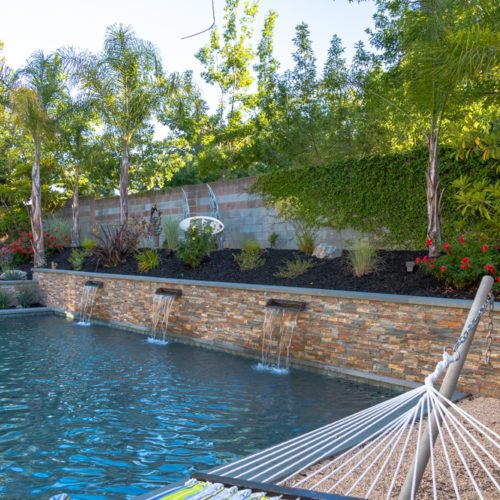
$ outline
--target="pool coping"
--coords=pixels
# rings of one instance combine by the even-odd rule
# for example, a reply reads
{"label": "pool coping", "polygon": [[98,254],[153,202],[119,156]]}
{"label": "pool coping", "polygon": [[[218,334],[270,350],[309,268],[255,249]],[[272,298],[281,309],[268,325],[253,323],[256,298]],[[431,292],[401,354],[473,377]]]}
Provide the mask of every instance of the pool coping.
{"label": "pool coping", "polygon": [[0,316],[13,316],[30,315],[44,313],[42,314],[52,313],[53,311],[51,308],[43,306],[45,307],[23,308],[10,309],[0,310]]}
{"label": "pool coping", "polygon": [[[119,279],[134,281],[202,286],[217,288],[224,288],[244,290],[286,293],[294,295],[305,295],[344,298],[366,301],[376,301],[455,308],[470,309],[473,299],[452,299],[437,297],[430,297],[364,292],[334,290],[267,285],[262,285],[239,283],[192,280],[143,276],[91,272],[70,270],[55,270],[44,268],[33,268],[32,272],[64,274],[104,278]],[[495,301],[494,306],[494,311],[500,311],[500,301]]]}

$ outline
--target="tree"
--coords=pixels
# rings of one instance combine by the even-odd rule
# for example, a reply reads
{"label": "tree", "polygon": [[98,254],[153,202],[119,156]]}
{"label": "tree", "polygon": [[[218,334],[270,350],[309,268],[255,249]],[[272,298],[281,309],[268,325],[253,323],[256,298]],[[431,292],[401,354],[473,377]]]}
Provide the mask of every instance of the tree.
{"label": "tree", "polygon": [[[417,124],[425,140],[428,151],[426,175],[427,215],[427,238],[430,242],[429,250],[430,256],[439,256],[441,237],[441,222],[440,217],[442,193],[439,172],[440,163],[439,156],[440,135],[446,115],[456,104],[484,94],[485,89],[493,85],[493,74],[498,71],[499,51],[499,36],[495,26],[498,21],[498,7],[493,1],[447,0],[399,0],[395,1],[377,0],[376,29],[371,34],[371,40],[375,47],[382,52],[382,59],[393,86],[404,90],[404,99],[393,105],[410,119],[417,117]],[[388,99],[382,95],[378,95],[382,99]]]}
{"label": "tree", "polygon": [[88,167],[93,164],[94,154],[93,147],[94,143],[92,135],[92,122],[96,119],[93,102],[83,98],[71,98],[68,94],[65,99],[61,102],[59,113],[61,117],[60,124],[60,135],[61,135],[64,161],[72,166],[74,174],[72,185],[72,223],[71,246],[76,247],[80,246],[79,225],[79,195],[80,175],[82,168]]}
{"label": "tree", "polygon": [[129,158],[131,142],[148,124],[158,105],[164,80],[160,59],[157,49],[149,42],[138,38],[130,26],[124,26],[120,24],[107,27],[103,52],[98,55],[87,54],[76,56],[71,50],[66,52],[66,57],[73,61],[73,69],[81,77],[83,88],[97,104],[96,108],[109,132],[115,136],[120,144],[121,162],[119,188],[120,192],[120,222],[127,222],[128,216]]}
{"label": "tree", "polygon": [[34,258],[34,267],[41,267],[45,261],[43,241],[42,206],[40,176],[40,162],[42,141],[54,133],[56,125],[55,111],[57,101],[61,94],[62,88],[61,66],[59,58],[53,55],[46,56],[40,51],[33,54],[25,67],[18,72],[18,86],[11,92],[10,105],[21,128],[31,136],[34,150],[33,158],[31,198],[31,224],[33,240]]}
{"label": "tree", "polygon": [[238,23],[237,17],[240,0],[226,0],[224,20],[225,22],[221,40],[217,28],[212,29],[209,43],[196,54],[197,59],[205,66],[202,76],[207,83],[218,86],[220,90],[220,101],[216,113],[210,117],[208,129],[203,139],[203,148],[198,156],[198,162],[201,172],[220,171],[224,179],[229,171],[237,165],[242,166],[250,164],[245,149],[249,146],[251,125],[245,121],[248,99],[248,90],[252,83],[250,64],[254,56],[250,43],[253,22],[257,13],[258,3],[245,3],[242,16]]}

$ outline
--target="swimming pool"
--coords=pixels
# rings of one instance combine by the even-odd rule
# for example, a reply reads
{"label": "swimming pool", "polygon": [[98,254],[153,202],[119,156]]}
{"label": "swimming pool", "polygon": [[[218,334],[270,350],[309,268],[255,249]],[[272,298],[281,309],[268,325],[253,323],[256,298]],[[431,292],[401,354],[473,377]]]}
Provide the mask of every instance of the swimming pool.
{"label": "swimming pool", "polygon": [[374,404],[395,394],[389,390],[294,369],[287,375],[276,375],[255,370],[255,360],[176,342],[162,345],[149,344],[144,336],[103,326],[82,327],[62,317],[49,316],[2,318],[0,326],[0,498],[47,498],[56,493],[66,492],[74,499],[129,498],[186,476],[195,471],[206,470],[289,438]]}

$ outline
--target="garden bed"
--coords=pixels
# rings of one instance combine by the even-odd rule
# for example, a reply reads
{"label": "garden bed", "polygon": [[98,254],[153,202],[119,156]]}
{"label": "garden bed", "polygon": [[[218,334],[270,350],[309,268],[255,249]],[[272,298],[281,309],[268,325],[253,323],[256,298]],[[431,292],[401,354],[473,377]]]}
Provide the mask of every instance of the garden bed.
{"label": "garden bed", "polygon": [[[250,271],[241,271],[233,255],[239,254],[240,250],[225,249],[212,252],[196,269],[187,266],[169,250],[160,250],[161,260],[160,266],[146,273],[139,272],[136,259],[132,257],[124,263],[112,268],[98,267],[92,257],[86,258],[81,271],[156,277],[210,281],[285,286],[321,289],[436,297],[470,299],[474,297],[474,290],[456,290],[440,283],[429,273],[416,265],[414,273],[407,273],[405,262],[414,261],[416,257],[425,255],[425,251],[378,251],[379,262],[376,271],[357,278],[353,273],[345,251],[341,257],[331,260],[317,259],[295,250],[267,249],[262,255],[265,262],[261,267]],[[311,260],[317,265],[297,278],[282,278],[274,276],[287,260],[293,260],[297,255]],[[73,269],[68,259],[72,249],[66,248],[61,252],[51,256],[49,260],[57,264],[57,269],[68,270]],[[20,268],[29,271],[31,266],[27,264]]]}

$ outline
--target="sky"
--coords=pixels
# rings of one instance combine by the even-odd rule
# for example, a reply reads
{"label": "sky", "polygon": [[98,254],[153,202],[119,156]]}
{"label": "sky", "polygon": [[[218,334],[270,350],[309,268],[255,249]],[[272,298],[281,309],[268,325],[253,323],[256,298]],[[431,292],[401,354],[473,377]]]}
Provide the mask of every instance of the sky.
{"label": "sky", "polygon": [[[212,24],[212,4],[210,0],[0,0],[0,41],[4,43],[3,55],[8,66],[15,70],[22,67],[33,52],[40,49],[49,53],[63,46],[69,46],[98,53],[102,48],[106,27],[116,23],[131,25],[138,37],[152,42],[159,49],[166,72],[193,70],[196,79],[202,87],[204,96],[212,107],[217,99],[217,90],[202,84],[200,74],[201,66],[193,55],[209,41],[209,32],[184,40],[180,39],[207,28]],[[258,43],[265,15],[272,9],[278,13],[275,30],[275,56],[281,63],[280,71],[294,67],[292,60],[294,29],[297,24],[304,22],[308,23],[320,72],[325,60],[332,35],[337,33],[346,48],[345,54],[348,60],[352,58],[355,43],[360,40],[367,42],[368,38],[364,30],[373,25],[372,16],[376,8],[371,1],[350,3],[346,0],[259,0],[259,13],[254,26],[254,47]],[[214,0],[217,25],[222,27],[224,0]]]}

